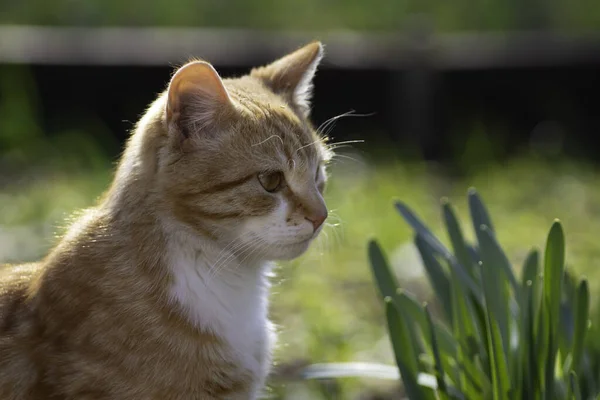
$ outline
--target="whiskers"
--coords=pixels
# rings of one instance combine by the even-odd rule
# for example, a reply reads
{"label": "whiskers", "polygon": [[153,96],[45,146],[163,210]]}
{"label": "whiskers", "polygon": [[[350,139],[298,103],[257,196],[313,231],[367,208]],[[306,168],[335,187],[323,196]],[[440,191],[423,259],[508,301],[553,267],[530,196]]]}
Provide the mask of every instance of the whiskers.
{"label": "whiskers", "polygon": [[296,149],[296,154],[303,149],[320,143],[324,143],[327,149],[332,152],[336,149],[348,146],[349,144],[358,143],[363,143],[365,140],[352,140],[330,143],[328,136],[334,128],[337,121],[346,117],[368,117],[373,115],[376,113],[362,114],[358,114],[353,110],[332,117],[323,122],[316,130],[318,138],[315,140]]}
{"label": "whiskers", "polygon": [[365,165],[365,161],[360,158],[355,157],[349,154],[333,153],[330,158],[329,162],[333,164],[342,164],[347,161],[363,166]]}
{"label": "whiskers", "polygon": [[265,143],[270,140],[275,138],[279,140],[282,146],[284,145],[283,139],[278,135],[272,135],[262,141],[251,145],[251,147],[259,146],[260,145]]}
{"label": "whiskers", "polygon": [[330,118],[321,124],[316,130],[317,134],[320,136],[327,137],[329,133],[333,130],[337,121],[343,118],[348,117],[367,117],[375,115],[375,113],[361,114],[356,113],[354,109],[349,111]]}
{"label": "whiskers", "polygon": [[343,141],[331,143],[327,143],[327,149],[331,151],[334,151],[341,148],[351,148],[350,144],[359,143],[363,143],[366,141],[362,140],[350,140],[346,141]]}
{"label": "whiskers", "polygon": [[266,247],[263,239],[257,236],[251,236],[249,241],[243,241],[246,235],[239,235],[226,245],[217,256],[216,261],[210,265],[208,276],[208,281],[211,281],[229,267],[230,263],[241,257],[245,257],[238,263],[240,264],[247,260],[251,254],[255,254]]}
{"label": "whiskers", "polygon": [[239,263],[237,266],[237,268],[242,265],[253,256],[259,254],[270,245],[270,244],[260,237],[256,236],[254,239],[253,245],[255,245],[254,249],[247,254],[246,255]]}
{"label": "whiskers", "polygon": [[356,111],[352,110],[333,117],[327,120],[317,128],[317,134],[321,137],[323,137],[327,151],[326,161],[330,162],[347,161],[347,160],[363,164],[358,159],[346,154],[342,154],[339,150],[347,148],[354,148],[350,145],[366,142],[362,139],[331,142],[328,136],[334,128],[337,121],[343,118],[350,117],[368,117],[373,115],[376,113],[360,114],[354,112]]}
{"label": "whiskers", "polygon": [[314,250],[320,256],[335,249],[342,242],[344,234],[342,219],[337,215],[336,210],[329,210],[329,215],[327,220],[324,224],[324,226],[318,238],[314,241],[313,246],[317,246]]}

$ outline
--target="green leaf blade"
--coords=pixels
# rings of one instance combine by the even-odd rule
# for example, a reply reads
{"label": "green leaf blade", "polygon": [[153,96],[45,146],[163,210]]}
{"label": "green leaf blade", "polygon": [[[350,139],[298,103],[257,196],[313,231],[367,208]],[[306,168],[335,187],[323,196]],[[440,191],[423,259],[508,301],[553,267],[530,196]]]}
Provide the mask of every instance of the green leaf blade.
{"label": "green leaf blade", "polygon": [[550,324],[551,331],[556,335],[559,321],[559,311],[562,292],[562,283],[565,261],[565,248],[564,233],[560,222],[555,220],[548,235],[545,253],[544,266],[544,299],[549,312]]}
{"label": "green leaf blade", "polygon": [[394,304],[390,297],[385,297],[386,315],[390,338],[396,361],[407,395],[410,400],[428,400],[433,398],[429,393],[422,388],[418,382],[419,372],[419,364],[418,357],[415,350],[417,345],[411,341],[412,335],[401,313]]}
{"label": "green leaf blade", "polygon": [[[481,254],[483,262],[481,266],[483,286],[487,310],[499,332],[501,340],[499,347],[495,347],[494,350],[502,349],[504,361],[509,359],[509,353],[511,326],[510,310],[509,309],[511,300],[509,288],[509,278],[506,273],[506,268],[511,268],[504,265],[504,261],[500,255],[495,240],[487,226],[482,225],[477,233],[477,237],[480,244]],[[520,286],[517,285],[517,289],[516,293],[520,293]]]}
{"label": "green leaf blade", "polygon": [[381,248],[377,242],[373,240],[371,240],[368,245],[368,257],[370,261],[371,269],[376,283],[382,298],[382,299],[388,296],[394,296],[397,290],[398,286],[397,280],[392,273],[387,260]]}
{"label": "green leaf blade", "polygon": [[452,310],[451,303],[450,282],[448,276],[436,258],[432,250],[420,235],[415,236],[415,244],[421,256],[425,270],[428,276],[430,283],[436,294],[439,297],[448,320],[452,320]]}
{"label": "green leaf blade", "polygon": [[506,350],[503,345],[503,340],[501,329],[500,314],[506,311],[501,306],[497,286],[498,275],[494,268],[490,268],[483,265],[481,269],[486,305],[486,315],[488,342],[488,349],[490,368],[492,374],[493,400],[503,400],[508,399],[508,393],[512,390],[508,370]]}
{"label": "green leaf blade", "polygon": [[484,225],[488,227],[490,231],[495,232],[489,213],[482,199],[478,193],[473,187],[468,190],[468,202],[473,224],[474,230],[476,232],[478,231],[480,226]]}
{"label": "green leaf blade", "polygon": [[472,259],[462,231],[460,225],[453,208],[447,200],[443,200],[442,204],[444,219],[453,250],[459,263],[465,267],[474,279],[476,276],[476,272],[473,261]]}
{"label": "green leaf blade", "polygon": [[544,263],[544,279],[543,294],[545,313],[547,320],[548,333],[547,342],[548,346],[545,367],[545,395],[552,399],[554,391],[554,371],[559,343],[558,336],[558,332],[560,317],[560,305],[562,293],[562,283],[564,271],[565,259],[565,248],[564,233],[561,225],[559,221],[555,221],[552,226],[548,235],[545,252]]}
{"label": "green leaf blade", "polygon": [[427,306],[424,307],[424,308],[429,328],[429,332],[431,340],[431,344],[434,356],[436,377],[438,384],[438,390],[447,395],[447,389],[445,384],[444,375],[444,371],[441,360],[440,352],[438,347],[436,334],[435,329],[431,315]]}
{"label": "green leaf blade", "polygon": [[583,279],[580,283],[577,290],[577,294],[575,306],[575,331],[573,343],[573,348],[572,352],[573,356],[573,370],[578,373],[581,369],[581,364],[586,335],[588,330],[589,311],[590,307],[589,290],[587,280]]}
{"label": "green leaf blade", "polygon": [[[425,312],[416,299],[403,290],[401,288],[393,299],[397,308],[402,310],[408,317],[412,318],[423,332],[427,332],[427,322]],[[438,340],[438,344],[444,355],[450,357],[455,357],[457,346],[455,339],[445,326],[435,321],[434,322],[434,327],[436,331],[436,336]]]}

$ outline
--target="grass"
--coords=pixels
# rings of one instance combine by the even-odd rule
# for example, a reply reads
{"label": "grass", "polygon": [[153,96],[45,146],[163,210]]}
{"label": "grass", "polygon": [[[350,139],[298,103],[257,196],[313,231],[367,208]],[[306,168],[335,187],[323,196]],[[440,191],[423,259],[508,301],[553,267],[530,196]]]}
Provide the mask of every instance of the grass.
{"label": "grass", "polygon": [[[438,166],[419,163],[405,163],[391,157],[372,163],[368,157],[355,152],[351,159],[341,158],[332,166],[330,184],[327,190],[328,205],[334,212],[329,222],[339,226],[327,228],[321,238],[305,256],[281,266],[272,298],[272,316],[281,328],[278,364],[288,366],[292,363],[358,361],[395,362],[384,328],[385,315],[367,263],[367,241],[375,236],[388,255],[402,287],[409,287],[422,301],[432,298],[430,289],[423,278],[420,258],[412,243],[412,232],[392,208],[392,199],[399,198],[416,212],[444,242],[448,244],[439,213],[439,197],[448,196],[456,206],[458,217],[464,221],[468,215],[467,206],[462,200],[469,186],[476,186],[484,198],[494,221],[498,240],[516,265],[522,265],[531,244],[543,247],[548,227],[556,217],[560,218],[566,233],[568,269],[588,276],[593,304],[600,280],[594,262],[600,258],[600,248],[596,239],[600,226],[600,172],[588,165],[567,161],[548,162],[531,156],[516,158],[504,164],[491,164],[475,169],[467,176],[459,178],[447,176]],[[13,174],[0,189],[0,262],[38,259],[55,242],[54,233],[61,231],[65,220],[77,209],[90,206],[111,180],[110,162],[98,162],[80,169],[72,159],[67,167],[47,161],[45,169]],[[349,398],[360,387],[376,390],[381,387],[380,381],[360,382],[349,380],[341,387],[342,398]],[[275,395],[281,397],[287,392],[306,390],[305,385],[276,386]]]}

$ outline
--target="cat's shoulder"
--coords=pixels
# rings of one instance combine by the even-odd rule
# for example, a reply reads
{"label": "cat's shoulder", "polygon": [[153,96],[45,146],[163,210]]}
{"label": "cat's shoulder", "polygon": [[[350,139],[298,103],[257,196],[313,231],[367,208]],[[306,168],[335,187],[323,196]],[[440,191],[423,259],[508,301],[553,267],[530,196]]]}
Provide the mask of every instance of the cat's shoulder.
{"label": "cat's shoulder", "polygon": [[0,305],[2,302],[1,298],[7,297],[9,295],[25,289],[29,284],[33,277],[42,269],[42,263],[28,263],[26,264],[6,264],[0,265]]}

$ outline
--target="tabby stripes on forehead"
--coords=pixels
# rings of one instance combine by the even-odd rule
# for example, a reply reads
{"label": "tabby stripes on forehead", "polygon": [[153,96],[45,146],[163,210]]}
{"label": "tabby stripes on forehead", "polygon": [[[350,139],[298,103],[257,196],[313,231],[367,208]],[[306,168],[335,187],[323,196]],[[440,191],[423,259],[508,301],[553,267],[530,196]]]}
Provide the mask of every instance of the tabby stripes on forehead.
{"label": "tabby stripes on forehead", "polygon": [[232,93],[239,104],[246,108],[246,109],[252,113],[263,113],[266,117],[266,113],[264,107],[261,107],[252,96],[247,94],[240,90],[233,90]]}

